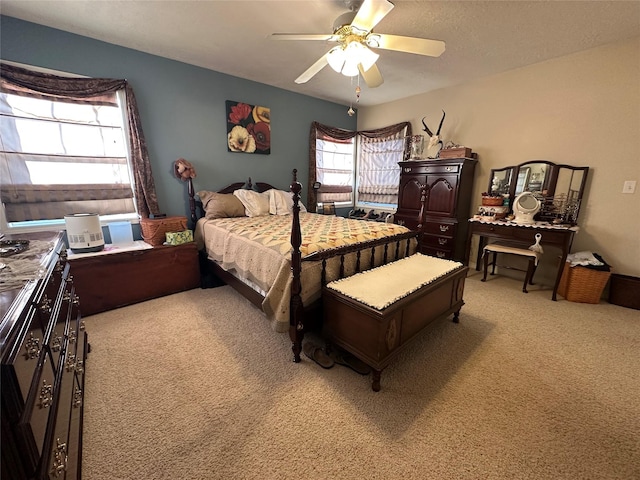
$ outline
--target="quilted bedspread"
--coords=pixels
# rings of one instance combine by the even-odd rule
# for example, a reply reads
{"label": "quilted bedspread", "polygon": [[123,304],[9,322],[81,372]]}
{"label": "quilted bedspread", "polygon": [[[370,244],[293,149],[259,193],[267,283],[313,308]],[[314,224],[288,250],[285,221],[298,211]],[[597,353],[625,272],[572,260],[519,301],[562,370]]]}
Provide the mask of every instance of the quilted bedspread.
{"label": "quilted bedspread", "polygon": [[[291,216],[268,215],[270,216],[226,218],[212,220],[200,219],[197,225],[195,238],[199,248],[206,249],[208,257],[216,262],[226,270],[249,282],[266,297],[262,306],[275,331],[287,331],[289,324],[289,296],[291,280]],[[300,218],[302,237],[301,253],[303,257],[318,251],[406,232],[408,228],[394,224],[348,219],[342,217],[301,213]],[[302,301],[306,304],[320,297],[320,262],[303,262],[302,277]],[[328,280],[337,277],[338,259],[328,265]],[[382,249],[378,249],[376,264],[382,263]],[[347,269],[354,266],[347,260]]]}
{"label": "quilted bedspread", "polygon": [[[393,235],[407,231],[405,227],[393,224],[347,219],[343,217],[301,213],[300,219],[302,238],[301,252],[303,257],[315,252],[346,245]],[[270,215],[267,216],[216,219],[217,225],[231,233],[254,241],[259,244],[277,251],[284,256],[291,253],[291,215]]]}

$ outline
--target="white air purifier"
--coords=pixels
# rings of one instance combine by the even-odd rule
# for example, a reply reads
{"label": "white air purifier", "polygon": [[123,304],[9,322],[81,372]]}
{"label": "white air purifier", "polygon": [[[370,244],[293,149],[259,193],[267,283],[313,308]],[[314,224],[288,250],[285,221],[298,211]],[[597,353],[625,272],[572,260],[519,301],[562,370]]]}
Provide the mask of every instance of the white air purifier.
{"label": "white air purifier", "polygon": [[69,215],[65,215],[65,222],[69,247],[74,253],[78,253],[97,252],[103,250],[105,244],[98,214],[73,214]]}

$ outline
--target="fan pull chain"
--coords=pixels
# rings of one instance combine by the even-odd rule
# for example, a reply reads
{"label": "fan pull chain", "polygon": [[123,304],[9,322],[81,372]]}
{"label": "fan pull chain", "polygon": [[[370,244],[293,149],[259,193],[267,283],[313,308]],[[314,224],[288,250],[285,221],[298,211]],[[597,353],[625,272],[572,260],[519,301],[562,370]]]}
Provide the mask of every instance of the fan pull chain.
{"label": "fan pull chain", "polygon": [[[355,88],[355,91],[356,103],[359,103],[361,93],[360,80],[360,74],[358,74],[357,77],[357,84]],[[349,116],[354,116],[355,112],[352,107],[354,101],[350,101],[350,106],[347,112]],[[353,87],[353,78],[355,77],[351,77],[351,84]]]}

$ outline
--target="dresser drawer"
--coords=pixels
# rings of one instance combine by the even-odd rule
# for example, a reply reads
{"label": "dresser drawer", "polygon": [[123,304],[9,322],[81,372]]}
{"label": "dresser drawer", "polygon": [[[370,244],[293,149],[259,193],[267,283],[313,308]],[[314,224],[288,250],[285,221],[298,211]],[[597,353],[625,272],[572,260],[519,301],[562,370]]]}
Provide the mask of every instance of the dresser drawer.
{"label": "dresser drawer", "polygon": [[[59,391],[57,415],[55,421],[55,427],[51,424],[53,434],[50,438],[47,453],[43,458],[49,458],[49,461],[45,468],[44,474],[48,474],[50,478],[65,478],[64,475],[68,468],[69,436],[69,426],[73,405],[74,390],[76,383],[74,372],[75,368],[75,345],[69,344],[65,359],[63,363],[64,372],[62,374],[62,379]],[[68,362],[73,356],[74,362]],[[71,363],[73,368],[68,368]]]}
{"label": "dresser drawer", "polygon": [[403,164],[401,168],[403,174],[428,174],[459,173],[461,166],[458,164],[445,164],[431,165],[419,165]]}
{"label": "dresser drawer", "polygon": [[[535,243],[535,234],[536,232],[531,229],[525,228],[521,228],[517,229],[514,229],[513,235],[513,239],[519,241]],[[543,245],[546,239],[547,242],[559,243],[563,243],[566,238],[566,234],[559,232],[555,231],[551,230],[545,231],[537,231],[542,235],[541,242]]]}
{"label": "dresser drawer", "polygon": [[418,224],[418,212],[416,212],[415,215],[409,214],[404,214],[400,213],[400,214],[396,213],[394,216],[394,223],[404,226],[412,230],[417,230]]}
{"label": "dresser drawer", "polygon": [[43,349],[41,360],[38,365],[38,368],[34,377],[34,383],[27,400],[27,408],[19,425],[20,429],[25,433],[27,439],[29,437],[28,432],[31,431],[38,454],[41,455],[43,451],[45,436],[51,412],[56,398],[55,381],[55,374],[49,355]]}
{"label": "dresser drawer", "polygon": [[453,259],[453,252],[448,249],[429,247],[423,245],[421,248],[421,253],[439,258],[448,259]]}
{"label": "dresser drawer", "polygon": [[559,244],[564,243],[567,237],[565,231],[555,231],[552,229],[544,230],[512,225],[508,226],[496,222],[495,224],[489,223],[478,223],[473,226],[473,233],[488,237],[495,237],[506,240],[510,240],[533,244],[535,241],[535,234],[540,232],[542,236],[541,243],[545,244],[545,238],[547,242]]}
{"label": "dresser drawer", "polygon": [[427,234],[431,234],[435,235],[453,237],[455,236],[457,224],[449,222],[434,222],[426,221],[423,226],[423,231]]}
{"label": "dresser drawer", "polygon": [[[3,365],[3,387],[5,383],[5,375],[12,379],[19,387],[16,394],[20,397],[16,399],[20,404],[24,404],[35,381],[34,376],[40,360],[46,354],[46,350],[43,346],[44,333],[36,316],[35,309],[30,307],[25,324],[25,333],[22,342],[16,344],[13,351],[10,356],[10,363]],[[20,414],[23,412],[16,412]]]}
{"label": "dresser drawer", "polygon": [[430,235],[424,235],[422,238],[422,245],[433,248],[443,250],[452,250],[454,246],[455,241],[453,237],[440,236]]}

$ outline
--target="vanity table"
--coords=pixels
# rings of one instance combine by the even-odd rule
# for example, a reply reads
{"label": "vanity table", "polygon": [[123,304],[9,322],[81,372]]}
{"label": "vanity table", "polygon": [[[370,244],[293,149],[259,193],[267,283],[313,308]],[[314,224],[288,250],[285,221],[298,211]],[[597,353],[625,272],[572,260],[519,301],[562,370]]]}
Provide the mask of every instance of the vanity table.
{"label": "vanity table", "polygon": [[552,295],[552,300],[556,300],[558,288],[567,256],[571,249],[574,236],[580,229],[576,226],[561,226],[540,222],[530,225],[520,225],[506,221],[483,221],[469,218],[469,223],[466,254],[464,265],[468,264],[470,255],[471,239],[473,235],[479,235],[479,243],[475,269],[479,271],[481,267],[481,260],[483,249],[489,239],[499,240],[522,243],[525,248],[535,243],[535,236],[538,232],[542,237],[540,244],[544,247],[556,247],[562,251]]}
{"label": "vanity table", "polygon": [[556,163],[546,160],[534,160],[498,169],[492,169],[489,180],[488,191],[508,198],[508,205],[513,206],[516,198],[524,192],[529,192],[540,201],[541,209],[535,216],[533,224],[524,224],[501,220],[489,221],[470,218],[467,238],[465,264],[469,261],[472,235],[479,235],[479,241],[476,270],[480,270],[480,262],[484,246],[491,239],[520,243],[526,248],[534,244],[536,233],[542,234],[541,245],[558,248],[562,253],[557,272],[552,297],[555,302],[566,258],[571,249],[574,236],[579,230],[577,221],[585,188],[589,167],[579,167]]}

